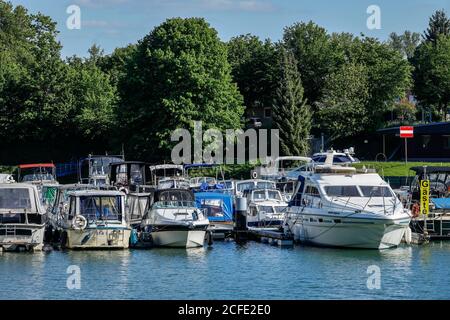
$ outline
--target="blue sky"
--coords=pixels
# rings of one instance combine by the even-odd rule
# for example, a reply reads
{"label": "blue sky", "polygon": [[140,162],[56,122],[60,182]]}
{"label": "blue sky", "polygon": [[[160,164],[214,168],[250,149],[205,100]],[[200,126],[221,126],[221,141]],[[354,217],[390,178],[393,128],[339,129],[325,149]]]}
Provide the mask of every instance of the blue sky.
{"label": "blue sky", "polygon": [[[99,45],[108,53],[119,47],[136,42],[165,20],[172,17],[204,17],[218,32],[221,39],[227,40],[234,36],[249,33],[274,40],[280,40],[284,28],[298,21],[313,21],[324,27],[330,32],[350,32],[358,35],[362,33],[385,40],[391,32],[401,32],[408,30],[422,33],[427,25],[429,16],[436,10],[444,8],[450,14],[450,0],[282,0],[111,0],[9,0],[15,5],[23,5],[32,12],[41,12],[52,17],[58,24],[60,32],[59,39],[63,45],[62,56],[75,55],[86,56],[88,48],[95,43]],[[69,30],[66,26],[66,20],[70,15],[66,13],[67,7],[74,4],[81,8],[82,26],[80,30]],[[369,5],[378,5],[381,10],[381,30],[369,30],[366,25],[368,15],[366,11]]]}

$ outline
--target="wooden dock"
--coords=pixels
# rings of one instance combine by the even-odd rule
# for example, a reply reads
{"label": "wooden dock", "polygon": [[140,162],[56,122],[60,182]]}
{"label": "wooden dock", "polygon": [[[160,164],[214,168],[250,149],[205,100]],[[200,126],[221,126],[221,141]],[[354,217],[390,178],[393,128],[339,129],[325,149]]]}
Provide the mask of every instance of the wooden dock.
{"label": "wooden dock", "polygon": [[234,231],[235,235],[235,239],[243,239],[260,241],[260,242],[278,246],[283,247],[289,246],[293,246],[294,242],[292,237],[287,235],[281,230],[277,228],[251,228],[247,230]]}

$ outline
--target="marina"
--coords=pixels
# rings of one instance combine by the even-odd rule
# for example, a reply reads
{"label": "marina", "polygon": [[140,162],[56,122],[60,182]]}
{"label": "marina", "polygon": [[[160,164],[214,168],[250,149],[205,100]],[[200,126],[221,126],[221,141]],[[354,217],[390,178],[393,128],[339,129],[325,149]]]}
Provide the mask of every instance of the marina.
{"label": "marina", "polygon": [[[265,179],[228,180],[204,176],[188,176],[189,169],[218,168],[207,164],[181,166],[172,164],[150,165],[144,162],[126,161],[122,158],[91,156],[80,161],[79,184],[59,184],[56,179],[54,164],[19,165],[18,181],[24,169],[31,170],[24,181],[17,183],[8,175],[1,184],[0,207],[2,211],[0,245],[4,251],[40,251],[44,246],[48,249],[117,249],[165,247],[193,248],[213,245],[214,240],[235,240],[239,243],[252,240],[289,247],[295,243],[325,247],[373,249],[381,250],[398,247],[402,241],[408,244],[448,238],[449,234],[447,207],[447,167],[435,167],[428,170],[426,166],[412,168],[417,174],[409,186],[394,190],[372,169],[363,168],[357,169],[348,162],[341,160],[347,154],[331,151],[314,156],[318,162],[306,157],[284,157],[252,172],[264,172],[270,176]],[[20,229],[19,223],[40,229],[30,233],[45,233],[45,237],[32,235],[28,240]],[[422,202],[422,182],[431,185],[431,202],[425,206]],[[295,161],[296,166],[280,169],[279,164],[283,161]],[[82,166],[88,164],[86,178],[82,178]],[[28,190],[27,197],[17,192]],[[293,184],[288,191],[285,183]],[[297,172],[294,179],[290,172]]]}
{"label": "marina", "polygon": [[[450,242],[450,22],[446,0],[416,1],[406,4],[383,0],[373,5],[359,1],[191,0],[180,1],[90,0],[62,1],[0,0],[0,300],[78,300],[73,307],[84,301],[106,317],[127,299],[135,306],[120,309],[189,319],[253,316],[273,319],[284,311],[298,316],[308,312],[307,308],[287,300],[450,300],[449,284]],[[336,301],[331,301],[330,311],[339,312]],[[353,306],[344,306],[345,315],[353,312]],[[396,308],[414,312],[414,306]],[[313,303],[314,313],[323,308]],[[33,307],[29,311],[54,309]],[[113,305],[103,307],[100,299]],[[370,303],[362,301],[367,311]]]}

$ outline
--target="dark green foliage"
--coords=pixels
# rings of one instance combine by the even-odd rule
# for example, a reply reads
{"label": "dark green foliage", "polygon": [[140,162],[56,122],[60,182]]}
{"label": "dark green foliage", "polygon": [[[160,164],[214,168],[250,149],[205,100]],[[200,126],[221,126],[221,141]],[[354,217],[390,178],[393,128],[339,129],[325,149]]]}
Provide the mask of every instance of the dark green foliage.
{"label": "dark green foliage", "polygon": [[431,42],[435,42],[440,35],[450,36],[450,20],[447,16],[444,9],[436,11],[430,18],[429,21],[429,25],[427,29],[424,33],[424,37],[427,41]]}
{"label": "dark green foliage", "polygon": [[450,36],[441,35],[433,42],[425,42],[417,49],[412,62],[415,67],[414,74],[414,92],[423,107],[430,107],[436,111],[441,115],[441,119],[445,121],[445,116],[450,103]]}
{"label": "dark green foliage", "polygon": [[211,128],[225,129],[240,128],[244,109],[241,96],[231,77],[231,69],[227,59],[227,48],[219,39],[217,33],[204,19],[195,18],[185,19],[177,18],[168,20],[156,28],[139,43],[135,57],[128,68],[129,72],[124,83],[120,118],[123,124],[126,144],[134,148],[133,153],[142,157],[150,157],[156,154],[169,156],[172,144],[169,137],[176,128],[193,128],[193,121],[203,121],[204,130]]}
{"label": "dark green foliage", "polygon": [[297,63],[292,53],[282,48],[280,54],[280,78],[276,92],[276,96],[273,107],[274,128],[279,129],[280,145],[280,151],[282,155],[291,156],[306,155],[309,150],[309,143],[308,139],[311,126],[311,115],[310,108],[306,103],[303,87],[297,67]]}

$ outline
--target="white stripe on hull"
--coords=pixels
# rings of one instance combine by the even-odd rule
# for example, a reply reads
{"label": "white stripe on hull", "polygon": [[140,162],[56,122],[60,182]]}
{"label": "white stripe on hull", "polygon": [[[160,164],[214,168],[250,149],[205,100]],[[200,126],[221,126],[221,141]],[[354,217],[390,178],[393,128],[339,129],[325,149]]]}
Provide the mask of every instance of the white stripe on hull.
{"label": "white stripe on hull", "polygon": [[201,247],[204,245],[204,241],[206,233],[206,231],[202,230],[184,230],[180,231],[158,231],[152,233],[153,244],[156,246],[177,247],[190,248],[197,247]]}

